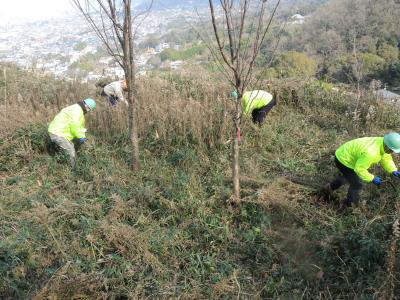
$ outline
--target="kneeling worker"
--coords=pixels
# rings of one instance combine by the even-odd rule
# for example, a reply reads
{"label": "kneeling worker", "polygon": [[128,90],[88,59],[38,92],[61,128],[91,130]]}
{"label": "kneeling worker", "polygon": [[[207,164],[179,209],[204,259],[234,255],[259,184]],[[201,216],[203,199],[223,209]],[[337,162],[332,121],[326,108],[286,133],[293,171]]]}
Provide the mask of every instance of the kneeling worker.
{"label": "kneeling worker", "polygon": [[[253,123],[258,123],[259,126],[265,121],[266,116],[272,108],[276,105],[276,101],[271,94],[265,91],[261,90],[255,90],[249,91],[243,93],[242,100],[242,110],[247,117],[251,112]],[[232,96],[236,98],[238,96],[236,91],[232,92]]]}
{"label": "kneeling worker", "polygon": [[96,107],[96,102],[92,99],[86,99],[75,104],[62,109],[60,113],[58,113],[50,124],[48,128],[50,139],[60,147],[66,151],[70,158],[71,166],[74,168],[76,164],[76,153],[74,143],[81,145],[87,141],[84,115],[88,112],[93,111]]}
{"label": "kneeling worker", "polygon": [[391,153],[400,153],[400,134],[396,133],[390,133],[382,137],[368,137],[355,139],[345,143],[336,150],[335,157],[335,162],[336,166],[342,174],[333,181],[324,187],[324,191],[325,197],[331,198],[332,192],[347,183],[350,185],[347,195],[346,206],[351,206],[357,203],[359,198],[359,194],[363,186],[363,182],[372,183],[379,186],[382,182],[381,178],[370,173],[368,170],[373,164],[381,163],[384,169],[389,173],[399,178],[400,174],[392,158]]}

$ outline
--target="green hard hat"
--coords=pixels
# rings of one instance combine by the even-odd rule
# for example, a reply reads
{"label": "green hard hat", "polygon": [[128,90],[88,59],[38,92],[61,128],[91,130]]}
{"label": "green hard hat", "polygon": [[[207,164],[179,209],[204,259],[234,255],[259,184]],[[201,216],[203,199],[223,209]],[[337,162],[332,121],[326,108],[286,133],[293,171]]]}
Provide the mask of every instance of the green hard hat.
{"label": "green hard hat", "polygon": [[92,111],[96,108],[96,104],[95,100],[94,100],[90,98],[86,99],[85,98],[84,102],[90,109],[90,111]]}
{"label": "green hard hat", "polygon": [[395,132],[391,132],[393,133],[389,133],[384,136],[384,144],[395,153],[400,153],[400,134]]}
{"label": "green hard hat", "polygon": [[234,90],[231,92],[231,96],[236,99],[237,97],[238,99],[238,94],[236,90]]}

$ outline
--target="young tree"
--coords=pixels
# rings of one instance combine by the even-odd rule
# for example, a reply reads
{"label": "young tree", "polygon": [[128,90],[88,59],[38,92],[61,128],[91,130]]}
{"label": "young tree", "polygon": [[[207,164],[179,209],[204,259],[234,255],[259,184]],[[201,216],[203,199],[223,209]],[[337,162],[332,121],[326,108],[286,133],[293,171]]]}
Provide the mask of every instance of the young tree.
{"label": "young tree", "polygon": [[267,14],[268,7],[267,0],[219,0],[221,8],[216,11],[216,7],[213,0],[209,0],[209,7],[211,16],[211,20],[216,46],[208,42],[208,46],[223,76],[237,93],[235,101],[233,142],[232,153],[233,203],[240,203],[239,156],[240,128],[242,116],[242,95],[254,78],[254,69],[255,63],[280,3],[280,0],[278,0],[273,4],[271,14]]}
{"label": "young tree", "polygon": [[[132,15],[132,0],[72,0],[73,3],[83,15],[92,28],[105,46],[108,52],[124,70],[125,78],[127,83],[129,107],[129,132],[132,149],[132,168],[136,170],[140,168],[139,155],[139,151],[136,110],[135,67],[134,62],[134,47],[133,42],[135,34],[143,19],[148,13],[152,5],[153,1],[151,1],[147,10],[139,12],[135,15]],[[134,21],[136,26],[133,29]]]}

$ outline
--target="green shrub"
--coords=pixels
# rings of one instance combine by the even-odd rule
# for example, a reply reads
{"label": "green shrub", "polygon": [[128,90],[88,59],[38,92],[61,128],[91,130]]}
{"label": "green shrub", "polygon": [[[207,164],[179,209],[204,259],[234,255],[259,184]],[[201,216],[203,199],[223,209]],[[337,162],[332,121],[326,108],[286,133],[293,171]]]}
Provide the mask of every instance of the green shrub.
{"label": "green shrub", "polygon": [[281,55],[276,61],[273,66],[279,76],[284,78],[291,77],[311,77],[315,76],[317,68],[317,63],[305,54],[306,53],[291,51]]}

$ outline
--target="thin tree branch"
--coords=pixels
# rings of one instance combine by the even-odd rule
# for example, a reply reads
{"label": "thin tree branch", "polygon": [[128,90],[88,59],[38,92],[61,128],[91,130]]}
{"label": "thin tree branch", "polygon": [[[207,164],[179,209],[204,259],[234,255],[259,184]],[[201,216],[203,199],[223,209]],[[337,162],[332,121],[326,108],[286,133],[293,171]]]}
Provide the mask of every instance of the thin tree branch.
{"label": "thin tree branch", "polygon": [[244,4],[241,5],[241,11],[240,26],[238,40],[236,51],[237,55],[237,69],[240,75],[241,73],[241,61],[240,57],[242,41],[243,34],[245,22],[248,6],[248,0],[244,0]]}
{"label": "thin tree branch", "polygon": [[[232,84],[234,84],[231,78],[231,73],[230,75],[229,70],[226,69],[226,65],[216,51],[219,50],[214,47],[213,48],[210,35],[209,35],[205,29],[204,37],[202,32],[184,18],[184,19],[199,36],[201,40],[205,43],[216,63],[216,65],[221,74]],[[199,19],[200,20],[202,19],[201,18],[196,8],[195,10],[197,15]]]}
{"label": "thin tree branch", "polygon": [[110,20],[112,21],[113,25],[114,31],[122,47],[124,47],[124,42],[123,35],[121,35],[121,31],[125,30],[124,29],[118,21],[118,16],[117,18],[116,12],[115,1],[111,0],[108,0],[109,8],[111,17]]}
{"label": "thin tree branch", "polygon": [[[85,8],[83,8],[80,0],[71,0],[73,3],[82,14],[91,27],[94,31],[97,36],[98,36],[105,46],[108,53],[116,59],[117,63],[121,64],[121,55],[118,50],[118,43],[115,44],[117,51],[113,49],[107,35],[107,31],[104,23],[102,19],[102,28],[99,26],[90,13],[90,8],[95,9],[90,1],[86,0],[83,3],[85,4]],[[100,10],[100,17],[103,18],[101,14],[102,10]]]}
{"label": "thin tree branch", "polygon": [[233,65],[235,61],[235,48],[233,35],[232,22],[231,24],[232,18],[232,10],[233,0],[223,0],[223,2],[221,1],[222,6],[225,13],[225,18],[229,42],[230,56],[231,60],[231,64]]}
{"label": "thin tree branch", "polygon": [[120,44],[116,37],[115,33],[113,29],[114,27],[111,25],[110,24],[111,28],[107,29],[106,27],[106,23],[103,16],[103,12],[101,9],[100,14],[101,22],[103,30],[103,32],[105,32],[107,37],[107,41],[106,45],[110,45],[111,43],[108,38],[107,32],[111,32],[112,40],[113,40],[114,48],[112,56],[116,59],[117,63],[122,67],[123,66],[122,55],[120,49]]}
{"label": "thin tree branch", "polygon": [[281,0],[278,0],[277,4],[275,6],[270,18],[267,26],[264,31],[264,32],[260,41],[257,40],[257,44],[258,43],[255,49],[254,48],[254,53],[249,65],[249,67],[247,73],[245,77],[244,83],[248,83],[249,79],[250,76],[254,66],[255,61],[259,53],[261,46],[263,43],[265,39],[267,32],[269,32],[269,30],[275,15],[278,7],[280,4]]}
{"label": "thin tree branch", "polygon": [[145,20],[149,15],[150,12],[153,5],[154,0],[151,0],[151,1],[148,8],[142,12],[133,17],[132,21],[134,25],[135,23],[135,22],[140,16],[144,16],[143,17],[141,22],[138,22],[138,24],[134,30],[133,33],[133,38],[135,39],[136,36],[138,31],[138,28],[141,27],[141,26]]}
{"label": "thin tree branch", "polygon": [[[243,77],[243,74],[246,70],[245,66],[249,64],[250,63],[246,61],[249,59],[250,43],[250,41],[253,36],[253,32],[255,28],[255,22],[256,22],[255,18],[251,18],[252,20],[251,24],[249,26],[249,32],[248,37],[245,44],[244,49],[239,55],[239,57],[240,63],[242,67],[239,70],[240,76]],[[262,2],[260,0],[255,8],[255,11],[260,11],[261,9]],[[249,5],[250,7],[250,2]]]}
{"label": "thin tree branch", "polygon": [[214,31],[214,33],[219,49],[220,54],[225,62],[232,71],[234,71],[234,68],[229,61],[226,56],[223,49],[220,39],[217,27],[213,2],[212,0],[209,0],[210,10],[212,19],[212,23]]}

